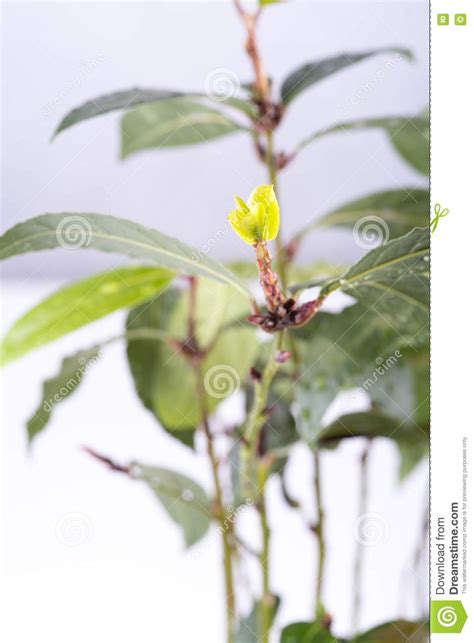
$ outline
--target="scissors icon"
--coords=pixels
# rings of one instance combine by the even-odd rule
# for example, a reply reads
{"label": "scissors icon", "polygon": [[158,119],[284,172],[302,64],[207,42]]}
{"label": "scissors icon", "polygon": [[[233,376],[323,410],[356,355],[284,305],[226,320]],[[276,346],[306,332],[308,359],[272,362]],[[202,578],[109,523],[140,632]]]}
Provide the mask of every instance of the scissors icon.
{"label": "scissors icon", "polygon": [[448,215],[450,210],[446,208],[442,209],[441,210],[441,206],[438,202],[434,207],[434,211],[435,215],[431,221],[430,224],[431,229],[432,227],[432,232],[433,234],[436,229],[439,221],[439,219],[444,217]]}

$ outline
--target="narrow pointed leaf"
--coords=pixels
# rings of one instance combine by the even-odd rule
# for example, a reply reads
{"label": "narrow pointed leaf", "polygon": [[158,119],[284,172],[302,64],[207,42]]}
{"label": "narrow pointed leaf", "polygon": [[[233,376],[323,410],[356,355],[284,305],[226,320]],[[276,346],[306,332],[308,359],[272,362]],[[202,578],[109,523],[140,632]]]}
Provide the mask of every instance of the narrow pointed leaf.
{"label": "narrow pointed leaf", "polygon": [[121,127],[122,138],[121,151],[122,159],[142,150],[202,143],[238,131],[246,131],[244,128],[216,109],[211,108],[197,101],[188,99],[172,99],[135,108],[126,113],[122,120]]}
{"label": "narrow pointed leaf", "polygon": [[54,137],[62,131],[82,121],[114,111],[118,110],[127,109],[137,105],[173,98],[180,96],[183,93],[173,91],[153,89],[130,88],[132,89],[119,91],[97,97],[83,104],[69,112],[61,121],[55,131]]}
{"label": "narrow pointed leaf", "polygon": [[41,302],[16,321],[7,334],[2,344],[1,362],[6,363],[83,326],[122,308],[132,306],[159,294],[168,286],[174,276],[172,272],[160,268],[138,267],[120,268],[95,275],[58,291]]}
{"label": "narrow pointed leaf", "polygon": [[405,161],[425,176],[429,175],[430,165],[430,155],[429,146],[430,136],[429,132],[430,126],[428,113],[424,112],[419,116],[415,118],[409,119],[399,127],[390,125],[387,129],[387,133],[392,144]]}
{"label": "narrow pointed leaf", "polygon": [[398,190],[385,191],[370,195],[344,205],[321,217],[307,227],[299,237],[316,227],[343,227],[352,229],[355,237],[364,233],[364,226],[367,226],[367,235],[374,234],[374,241],[380,240],[381,243],[408,233],[413,227],[425,227],[429,225],[430,209],[429,191],[420,189],[407,188]]}
{"label": "narrow pointed leaf", "polygon": [[0,237],[0,260],[25,253],[55,248],[78,249],[92,249],[121,254],[139,260],[148,261],[181,273],[200,275],[232,285],[243,293],[249,295],[248,290],[234,274],[218,261],[190,246],[155,230],[129,220],[101,214],[60,213],[56,214],[44,214],[16,225]]}
{"label": "narrow pointed leaf", "polygon": [[410,59],[413,57],[410,50],[402,48],[389,47],[391,48],[382,48],[361,52],[350,52],[317,60],[302,66],[293,71],[285,80],[281,88],[281,98],[284,103],[288,104],[297,96],[306,89],[316,83],[346,68],[363,61],[373,56],[377,55],[390,53]]}
{"label": "narrow pointed leaf", "polygon": [[27,423],[27,429],[28,439],[30,443],[41,432],[45,429],[57,404],[64,400],[77,390],[87,372],[96,362],[100,357],[100,346],[97,345],[89,349],[80,351],[64,359],[57,374],[43,383],[42,396],[41,402]]}
{"label": "narrow pointed leaf", "polygon": [[211,522],[212,514],[211,502],[204,489],[197,483],[185,475],[161,467],[147,466],[136,462],[132,466],[133,477],[143,481],[148,485],[169,515],[182,529],[186,545],[190,547],[201,539],[207,531]]}
{"label": "narrow pointed leaf", "polygon": [[[371,129],[383,129],[389,136],[394,144],[398,135],[402,135],[406,127],[408,132],[413,128],[419,131],[425,131],[427,122],[426,118],[422,116],[415,116],[411,117],[405,116],[393,116],[389,117],[356,119],[357,120],[343,122],[317,131],[302,141],[296,148],[296,154],[312,143],[320,139],[332,134],[347,132],[360,131]],[[405,141],[403,136],[403,142]]]}

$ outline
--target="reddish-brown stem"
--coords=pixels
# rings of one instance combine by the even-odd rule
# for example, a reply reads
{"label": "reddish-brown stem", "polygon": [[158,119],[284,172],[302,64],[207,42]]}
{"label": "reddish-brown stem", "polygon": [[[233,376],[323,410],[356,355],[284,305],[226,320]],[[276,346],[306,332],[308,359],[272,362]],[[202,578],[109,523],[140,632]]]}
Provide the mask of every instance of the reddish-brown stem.
{"label": "reddish-brown stem", "polygon": [[259,280],[262,287],[269,312],[274,314],[285,302],[285,298],[280,287],[278,277],[275,272],[271,269],[271,264],[272,258],[265,242],[257,242],[254,247],[259,274]]}

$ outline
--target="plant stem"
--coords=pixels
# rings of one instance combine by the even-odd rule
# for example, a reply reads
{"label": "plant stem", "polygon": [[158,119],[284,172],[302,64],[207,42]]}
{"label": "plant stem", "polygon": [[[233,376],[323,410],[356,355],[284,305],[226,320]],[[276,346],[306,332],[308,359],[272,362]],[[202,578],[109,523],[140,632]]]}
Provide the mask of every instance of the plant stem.
{"label": "plant stem", "polygon": [[226,597],[227,625],[227,643],[232,643],[234,639],[234,620],[235,608],[234,589],[232,559],[232,546],[229,539],[231,527],[226,522],[226,513],[224,508],[222,488],[219,476],[219,467],[218,460],[215,453],[212,436],[209,427],[207,415],[204,424],[204,428],[207,439],[207,451],[211,464],[216,497],[216,507],[221,528],[224,562],[225,591]]}
{"label": "plant stem", "polygon": [[[285,248],[282,242],[281,227],[275,240],[276,250],[275,256],[277,271],[282,283],[283,292],[286,291],[288,284],[288,275],[287,271],[288,263],[288,259]],[[270,183],[273,184],[275,192],[278,195],[277,173],[274,162],[273,139],[273,132],[269,129],[266,134],[267,142],[267,153],[266,162]],[[300,358],[298,348],[293,336],[290,332],[288,338],[290,351],[292,355],[293,361],[295,368],[294,373],[296,379],[300,365]]]}
{"label": "plant stem", "polygon": [[[274,157],[274,138],[273,131],[267,129],[266,134],[267,147],[265,163],[268,171],[269,181],[274,187],[275,192],[278,198],[277,170],[275,166]],[[281,279],[284,292],[288,286],[286,253],[282,242],[281,227],[275,240],[276,251],[275,256],[277,271]]]}
{"label": "plant stem", "polygon": [[268,469],[266,463],[262,461],[258,463],[257,476],[257,481],[259,492],[258,508],[259,510],[262,534],[262,549],[259,558],[262,575],[262,594],[260,604],[260,636],[259,641],[262,643],[268,643],[269,639],[269,634],[272,623],[272,616],[273,598],[270,591],[270,570],[269,563],[270,541],[270,531],[267,518],[265,495],[265,487],[268,475]]}
{"label": "plant stem", "polygon": [[231,542],[232,532],[232,523],[226,521],[226,511],[224,505],[222,486],[219,475],[219,461],[215,452],[213,437],[210,429],[205,394],[202,383],[203,379],[201,370],[198,365],[196,368],[197,384],[197,394],[200,401],[201,411],[201,420],[207,444],[207,452],[211,465],[215,494],[215,512],[220,525],[222,540],[224,564],[225,592],[226,597],[227,633],[226,643],[233,643],[235,627],[234,619],[235,611],[234,586],[232,558],[233,550]]}
{"label": "plant stem", "polygon": [[[354,588],[352,618],[352,631],[354,636],[356,635],[359,627],[360,612],[361,604],[362,574],[364,546],[359,542],[357,545],[354,566]],[[362,453],[360,459],[360,485],[358,515],[361,516],[367,512],[368,492],[368,461],[371,444],[371,440],[369,440]]]}
{"label": "plant stem", "polygon": [[271,354],[267,363],[260,381],[255,382],[254,400],[243,431],[246,443],[242,450],[242,486],[246,488],[248,497],[254,498],[255,494],[252,486],[253,474],[256,473],[256,503],[260,518],[262,534],[262,547],[259,558],[262,575],[262,594],[259,607],[260,643],[268,643],[272,620],[273,598],[270,591],[270,572],[269,565],[270,531],[267,519],[265,497],[265,487],[268,476],[268,462],[263,458],[258,460],[257,449],[260,433],[265,421],[265,411],[268,401],[268,396],[272,382],[279,366],[276,356],[283,344],[284,333],[280,332],[275,340],[275,349]]}
{"label": "plant stem", "polygon": [[270,387],[279,366],[276,356],[283,346],[284,332],[279,332],[275,340],[275,350],[271,352],[260,381],[255,381],[255,390],[253,403],[243,430],[243,436],[252,455],[256,455],[256,447],[260,431],[265,421],[265,416],[264,412],[267,404]]}
{"label": "plant stem", "polygon": [[315,617],[319,622],[324,614],[324,609],[322,601],[323,583],[324,579],[326,556],[324,536],[325,516],[322,502],[321,475],[321,460],[319,450],[317,446],[314,457],[315,465],[315,485],[316,507],[317,520],[316,529],[318,548],[318,564],[316,584]]}

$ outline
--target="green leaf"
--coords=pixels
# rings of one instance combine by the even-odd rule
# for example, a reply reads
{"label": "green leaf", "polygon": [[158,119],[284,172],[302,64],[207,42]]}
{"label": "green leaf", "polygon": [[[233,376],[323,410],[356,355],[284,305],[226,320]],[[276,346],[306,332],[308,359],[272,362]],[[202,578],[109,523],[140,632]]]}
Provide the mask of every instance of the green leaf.
{"label": "green leaf", "polygon": [[392,328],[379,316],[358,304],[347,308],[338,314],[318,313],[308,325],[297,332],[295,336],[301,339],[300,353],[303,357],[302,374],[295,386],[297,430],[304,440],[314,444],[320,437],[323,431],[322,419],[329,405],[341,390],[363,386],[368,374],[373,373],[381,357],[387,356],[400,347],[402,339],[396,330]]}
{"label": "green leaf", "polygon": [[322,628],[320,624],[315,622],[300,622],[286,626],[281,633],[280,643],[338,643],[338,640],[326,629]]}
{"label": "green leaf", "polygon": [[[229,96],[223,100],[218,98],[217,102],[235,109],[244,114],[251,119],[251,121],[255,122],[259,120],[259,115],[254,103],[248,100],[231,96]],[[213,100],[212,97],[204,96],[202,97],[210,99],[208,100]]]}
{"label": "green leaf", "polygon": [[83,350],[79,351],[73,355],[65,358],[62,362],[59,372],[53,377],[43,382],[42,398],[41,402],[27,423],[27,429],[28,439],[30,444],[38,434],[43,431],[48,423],[56,405],[61,402],[74,392],[81,383],[84,376],[90,367],[94,365],[100,356],[100,346],[97,345],[87,350]]}
{"label": "green leaf", "polygon": [[398,333],[405,337],[405,344],[414,344],[426,342],[429,334],[428,324],[429,320],[429,245],[430,241],[429,228],[416,228],[404,236],[393,240],[370,251],[339,279],[330,283],[323,288],[321,295],[325,296],[338,288],[357,299],[367,310],[371,310],[397,329]]}
{"label": "green leaf", "polygon": [[367,129],[384,129],[394,142],[397,138],[398,133],[403,133],[405,129],[412,127],[422,131],[426,125],[426,119],[423,117],[389,116],[391,117],[373,118],[366,118],[343,122],[317,131],[298,144],[295,153],[298,153],[315,141],[332,134],[337,133],[366,130]]}
{"label": "green leaf", "polygon": [[186,546],[190,547],[201,539],[207,531],[212,519],[212,513],[211,502],[203,488],[187,476],[164,468],[144,465],[133,462],[132,471],[134,478],[142,480],[149,486],[172,519],[182,528]]}
{"label": "green leaf", "polygon": [[61,121],[54,133],[53,138],[62,131],[82,121],[114,111],[118,110],[127,109],[133,106],[146,103],[155,102],[180,96],[183,93],[165,90],[132,88],[133,89],[119,91],[109,94],[100,96],[83,104],[69,112]]}
{"label": "green leaf", "polygon": [[123,159],[132,154],[144,149],[180,146],[205,142],[238,131],[246,131],[244,128],[220,112],[194,100],[186,99],[173,99],[165,101],[141,106],[131,110],[122,118],[121,129],[122,138],[121,155]]}
{"label": "green leaf", "polygon": [[[428,444],[429,409],[427,348],[421,345],[415,350],[405,345],[406,338],[374,312],[357,303],[338,314],[318,313],[310,323],[295,334],[301,343],[300,353],[303,357],[302,374],[295,387],[297,427],[299,434],[309,443],[319,443],[330,449],[341,439],[354,436],[385,436],[394,438],[402,456],[401,466],[402,474],[406,474],[425,452]],[[346,389],[357,389],[355,402],[363,391],[372,399],[373,411],[347,414],[325,427],[322,422],[325,412],[338,393]],[[404,454],[408,448],[411,444],[410,462]]]}
{"label": "green leaf", "polygon": [[[260,602],[258,601],[254,603],[251,611],[248,616],[240,620],[238,629],[235,635],[234,643],[260,643],[262,637],[258,634],[261,630],[260,623]],[[280,598],[277,596],[273,596],[274,603],[273,607],[272,620],[273,621],[278,610],[280,602]]]}
{"label": "green leaf", "polygon": [[55,248],[64,248],[69,250],[84,249],[92,249],[122,254],[135,259],[148,261],[185,274],[201,275],[233,286],[243,293],[248,294],[248,290],[233,273],[218,261],[194,248],[162,233],[129,220],[101,214],[58,213],[60,214],[44,214],[16,225],[0,237],[0,260],[25,253]]}
{"label": "green leaf", "polygon": [[413,469],[420,460],[428,454],[429,444],[429,435],[428,428],[419,426],[411,422],[401,422],[394,418],[375,411],[368,412],[350,413],[339,418],[328,426],[322,429],[319,435],[319,446],[331,448],[335,446],[343,439],[364,436],[369,438],[384,437],[393,440],[398,448],[400,455],[400,479],[403,480]]}
{"label": "green leaf", "polygon": [[389,48],[381,48],[363,52],[351,53],[345,53],[308,63],[296,69],[285,79],[281,88],[281,98],[284,104],[288,104],[298,95],[306,89],[316,83],[347,67],[351,66],[373,56],[388,53],[394,53],[412,60],[412,54],[409,49],[391,47]]}
{"label": "green leaf", "polygon": [[320,444],[330,446],[337,443],[343,439],[355,437],[383,437],[390,438],[394,437],[400,423],[395,419],[374,411],[368,412],[360,412],[350,413],[342,416],[321,430],[319,436],[319,440]]}
{"label": "green leaf", "polygon": [[396,433],[395,437],[400,454],[400,476],[402,480],[409,474],[422,458],[427,455],[429,446],[429,423],[430,419],[429,398],[429,348],[420,348],[416,350],[402,348],[402,357],[393,364],[379,379],[375,380],[371,384],[369,392],[373,405],[387,415],[396,420],[400,429]]}
{"label": "green leaf", "polygon": [[429,175],[430,167],[430,155],[429,146],[430,138],[429,127],[430,129],[429,117],[426,113],[415,118],[409,119],[399,127],[393,126],[386,128],[391,142],[400,155],[413,167],[421,173],[425,175]]}
{"label": "green leaf", "polygon": [[376,241],[380,238],[382,242],[401,236],[409,232],[413,227],[424,227],[429,224],[430,210],[429,191],[419,189],[405,188],[406,189],[386,191],[370,195],[344,205],[323,216],[306,228],[306,232],[315,227],[329,227],[334,226],[352,228],[355,236],[363,236],[365,227],[368,241]]}
{"label": "green leaf", "polygon": [[[199,279],[197,292],[196,313],[196,335],[200,347],[209,349],[201,365],[203,376],[208,410],[212,412],[220,402],[241,386],[253,361],[257,346],[256,334],[253,328],[238,325],[234,327],[229,326],[235,319],[239,319],[246,305],[246,299],[226,286]],[[138,393],[147,408],[153,412],[163,427],[181,440],[184,431],[191,431],[199,425],[201,417],[196,391],[197,387],[196,375],[189,362],[178,348],[164,343],[145,340],[129,343],[128,356]],[[153,327],[171,331],[176,339],[184,341],[187,335],[187,321],[189,298],[187,292],[167,293],[165,297],[130,313],[127,329],[132,330],[142,327]]]}
{"label": "green leaf", "polygon": [[159,268],[137,266],[116,269],[98,274],[68,286],[48,297],[16,321],[7,334],[3,343],[0,363],[9,362],[62,336],[122,308],[135,305],[153,296],[157,296],[167,287],[174,277],[172,272]]}
{"label": "green leaf", "polygon": [[398,621],[390,622],[376,627],[363,634],[359,635],[353,639],[353,643],[408,643],[428,643],[429,637],[427,623],[421,622],[412,622],[400,620]]}
{"label": "green leaf", "polygon": [[[144,406],[156,416],[155,409],[155,398],[159,391],[160,382],[157,364],[165,361],[166,348],[161,342],[147,337],[143,339],[129,340],[127,344],[127,357],[137,393]],[[145,328],[153,328],[159,331],[168,331],[171,313],[180,295],[176,290],[168,289],[162,296],[159,301],[151,302],[146,302],[130,311],[127,320],[127,334],[139,332]],[[194,426],[192,429],[162,426],[165,430],[169,431],[174,437],[192,448],[194,444]]]}

